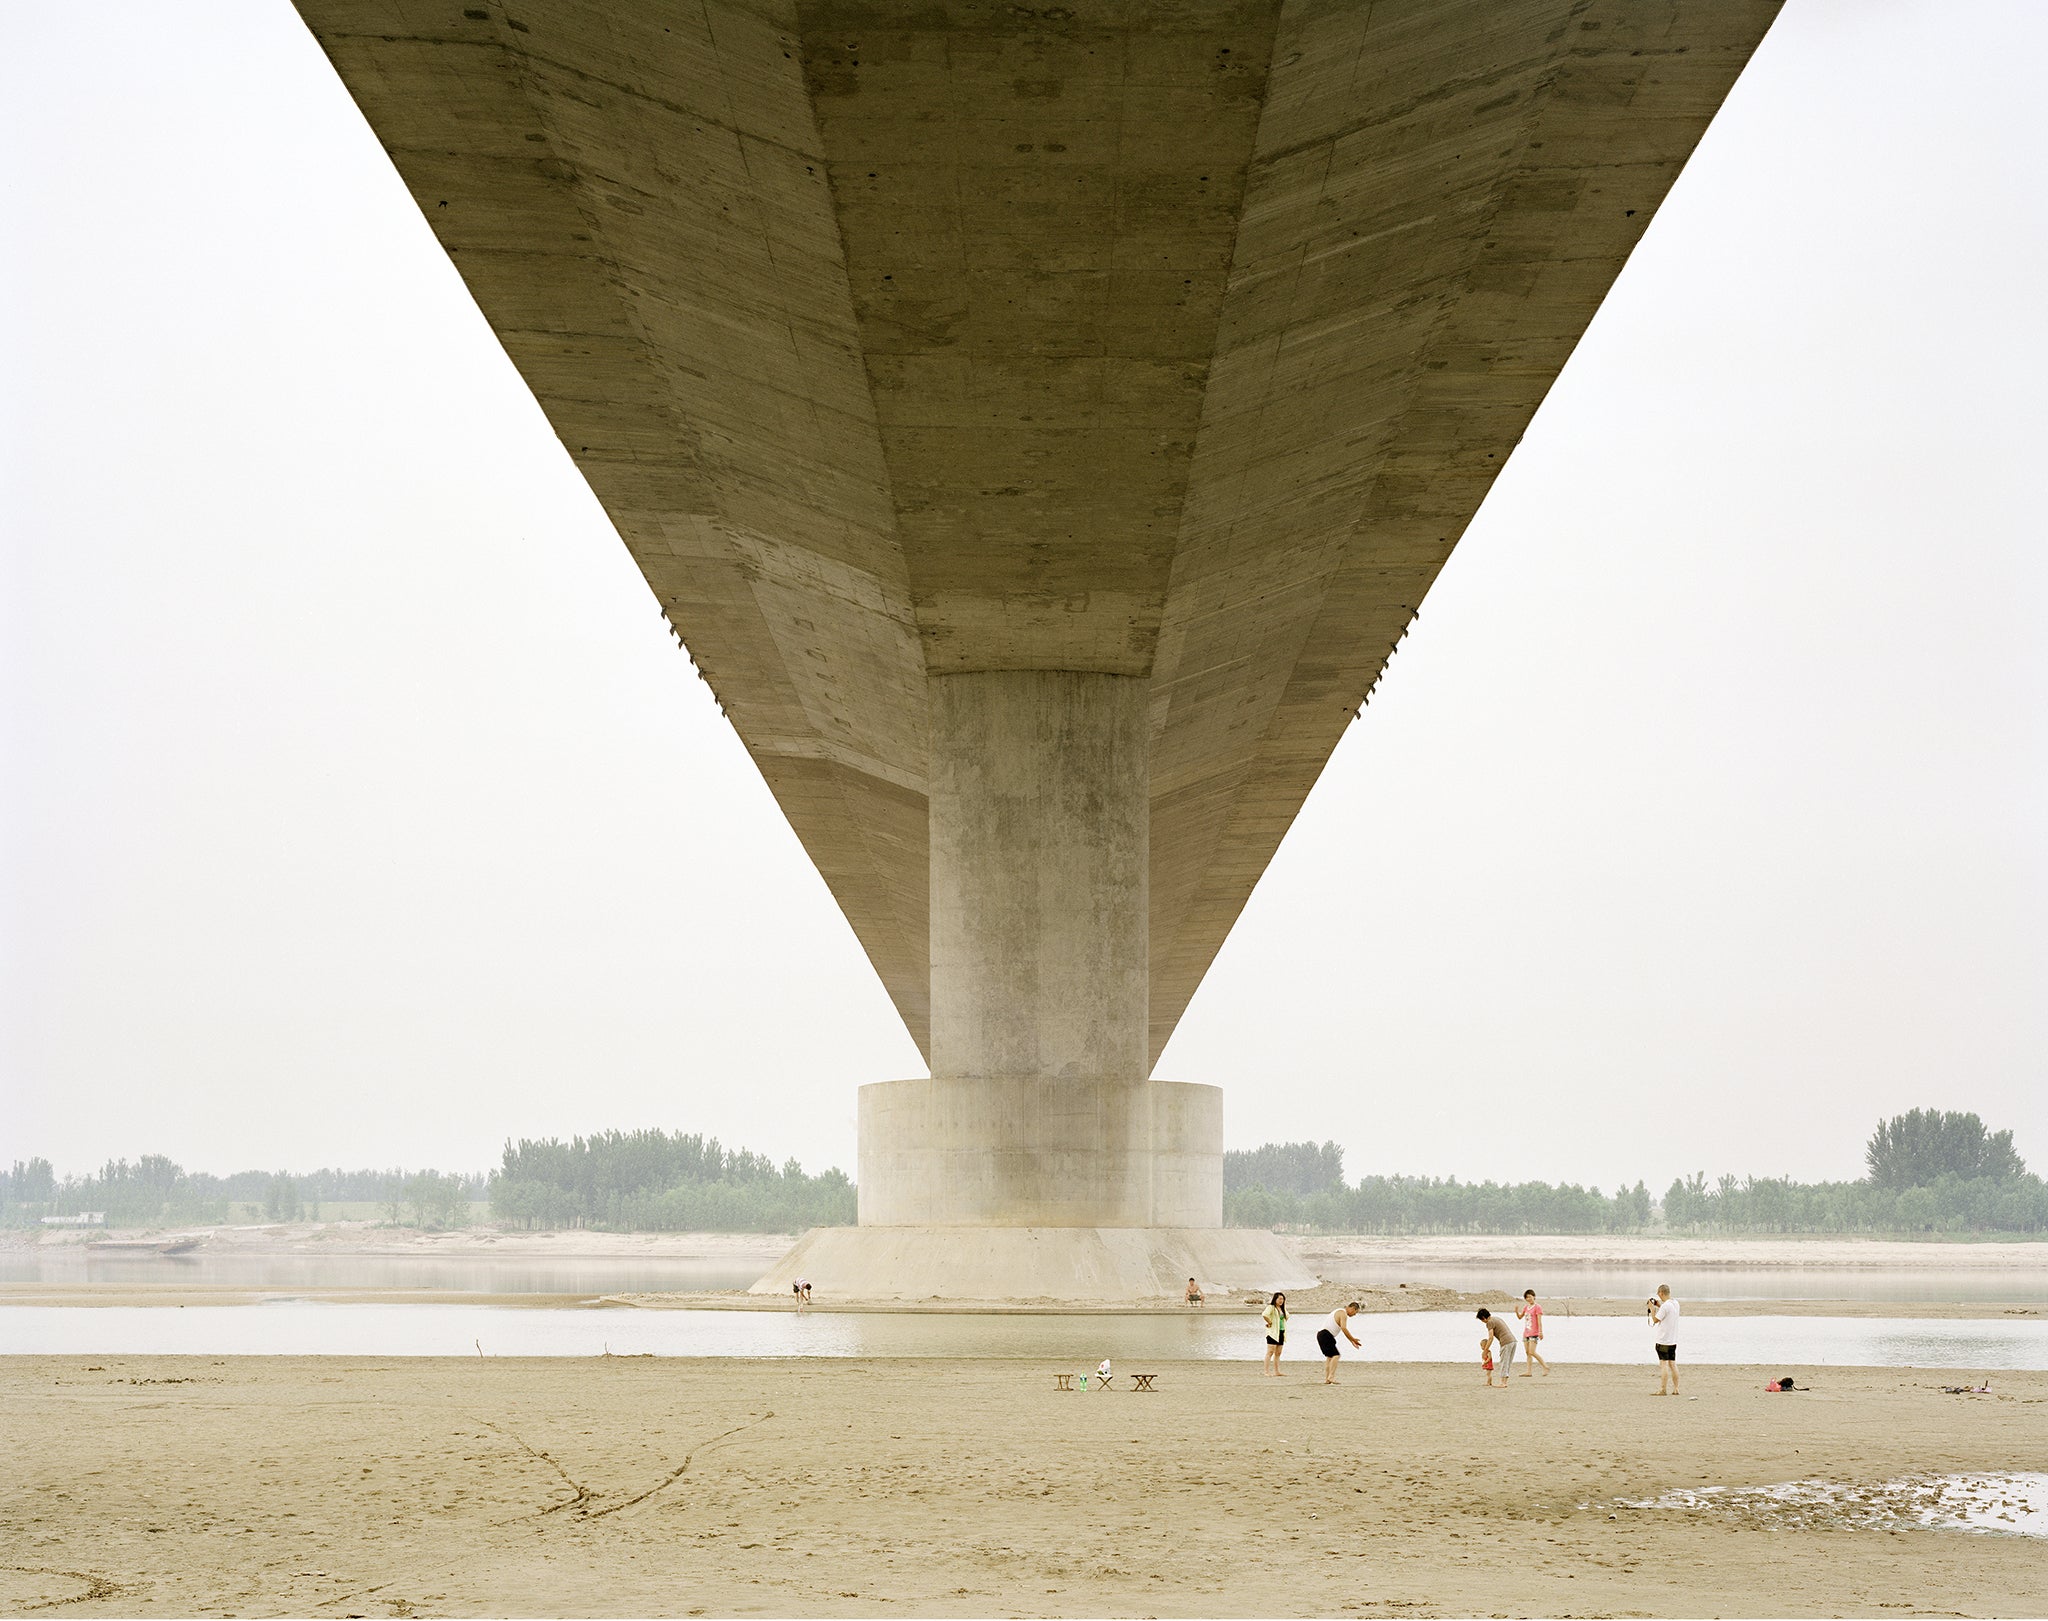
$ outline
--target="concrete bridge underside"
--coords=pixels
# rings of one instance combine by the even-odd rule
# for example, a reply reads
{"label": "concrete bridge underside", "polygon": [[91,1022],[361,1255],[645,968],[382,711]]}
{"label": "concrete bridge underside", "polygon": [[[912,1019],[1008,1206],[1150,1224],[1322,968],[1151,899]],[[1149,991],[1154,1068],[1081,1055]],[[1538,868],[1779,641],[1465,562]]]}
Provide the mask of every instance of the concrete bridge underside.
{"label": "concrete bridge underside", "polygon": [[[933,1072],[863,1092],[861,1218],[893,1247],[853,1286],[958,1291],[959,1227],[1096,1236],[1075,1266],[1113,1294],[1212,1258],[1217,1282],[1287,1282],[1279,1255],[1219,1234],[1221,1105],[1215,1090],[1151,1081],[1151,1067],[1304,798],[1593,313],[1775,13],[1777,0],[875,0],[297,0],[304,15],[629,549],[839,901]],[[907,1231],[941,1227],[921,1260]]]}

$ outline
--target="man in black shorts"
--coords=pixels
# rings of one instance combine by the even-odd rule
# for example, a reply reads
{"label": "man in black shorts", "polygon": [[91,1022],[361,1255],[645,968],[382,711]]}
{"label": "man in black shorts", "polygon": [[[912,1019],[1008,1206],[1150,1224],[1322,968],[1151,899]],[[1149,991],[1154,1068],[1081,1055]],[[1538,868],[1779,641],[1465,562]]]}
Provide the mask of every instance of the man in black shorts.
{"label": "man in black shorts", "polygon": [[1352,1301],[1334,1311],[1327,1324],[1317,1331],[1317,1343],[1326,1358],[1326,1384],[1337,1384],[1336,1374],[1340,1353],[1336,1335],[1341,1332],[1354,1348],[1362,1344],[1350,1331],[1347,1320],[1359,1310],[1358,1302]]}
{"label": "man in black shorts", "polygon": [[1654,1298],[1648,1302],[1650,1321],[1655,1333],[1656,1349],[1660,1370],[1660,1395],[1678,1395],[1678,1375],[1677,1358],[1680,1303],[1672,1297],[1669,1285],[1660,1285]]}

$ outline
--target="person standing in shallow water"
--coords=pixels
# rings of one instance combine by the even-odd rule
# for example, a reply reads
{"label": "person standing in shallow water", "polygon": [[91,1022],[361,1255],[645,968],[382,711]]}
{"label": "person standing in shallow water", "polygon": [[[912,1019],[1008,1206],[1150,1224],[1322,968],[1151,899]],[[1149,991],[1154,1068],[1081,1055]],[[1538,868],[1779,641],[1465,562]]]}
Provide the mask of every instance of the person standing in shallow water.
{"label": "person standing in shallow water", "polygon": [[1275,1292],[1263,1314],[1265,1333],[1265,1373],[1272,1376],[1284,1376],[1279,1365],[1284,1346],[1287,1317],[1285,1292]]}

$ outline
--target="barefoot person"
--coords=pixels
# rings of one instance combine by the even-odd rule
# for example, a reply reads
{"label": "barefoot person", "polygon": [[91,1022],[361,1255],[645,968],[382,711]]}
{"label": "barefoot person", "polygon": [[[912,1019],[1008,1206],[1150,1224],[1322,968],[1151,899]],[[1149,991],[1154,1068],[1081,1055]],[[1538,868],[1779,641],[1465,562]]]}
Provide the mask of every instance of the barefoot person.
{"label": "barefoot person", "polygon": [[1655,1296],[1646,1303],[1660,1367],[1660,1395],[1678,1395],[1678,1376],[1677,1359],[1680,1304],[1672,1295],[1668,1285],[1660,1285]]}
{"label": "barefoot person", "polygon": [[1187,1281],[1186,1288],[1184,1292],[1184,1306],[1200,1306],[1205,1305],[1205,1296],[1194,1277],[1190,1277]]}
{"label": "barefoot person", "polygon": [[1550,1370],[1541,1353],[1543,1311],[1532,1288],[1524,1291],[1523,1303],[1516,1307],[1516,1316],[1523,1321],[1522,1346],[1525,1359],[1524,1377],[1532,1377],[1534,1368],[1540,1366],[1546,1377]]}
{"label": "barefoot person", "polygon": [[1334,1311],[1326,1325],[1317,1331],[1318,1346],[1326,1357],[1326,1384],[1337,1384],[1336,1372],[1340,1355],[1337,1339],[1339,1332],[1355,1349],[1362,1343],[1351,1333],[1348,1320],[1360,1310],[1358,1302],[1352,1301]]}
{"label": "barefoot person", "polygon": [[1285,1292],[1275,1292],[1263,1314],[1265,1333],[1265,1365],[1264,1372],[1272,1376],[1284,1376],[1279,1365],[1285,1341],[1287,1316]]}
{"label": "barefoot person", "polygon": [[[1512,1330],[1507,1327],[1505,1320],[1494,1316],[1488,1308],[1480,1308],[1476,1314],[1486,1334],[1494,1342],[1492,1347],[1499,1369],[1499,1388],[1506,1388],[1517,1346],[1517,1340]],[[1489,1373],[1488,1386],[1493,1387],[1493,1376]]]}

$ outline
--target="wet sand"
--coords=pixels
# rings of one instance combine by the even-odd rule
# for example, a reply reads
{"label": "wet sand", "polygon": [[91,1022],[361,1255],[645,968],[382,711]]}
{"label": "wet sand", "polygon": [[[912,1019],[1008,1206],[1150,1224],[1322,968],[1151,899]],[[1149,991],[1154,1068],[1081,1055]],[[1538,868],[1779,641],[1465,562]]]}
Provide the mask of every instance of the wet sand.
{"label": "wet sand", "polygon": [[1810,1369],[1811,1394],[1765,1395],[1762,1369],[1686,1369],[1686,1400],[1657,1400],[1651,1368],[1575,1368],[1488,1392],[1474,1369],[1371,1364],[1330,1390],[1304,1357],[1278,1382],[1248,1364],[1159,1364],[1158,1392],[1062,1392],[1034,1361],[822,1362],[41,1358],[0,1358],[0,1417],[11,1461],[0,1493],[0,1610],[65,1614],[960,1615],[1472,1614],[1801,1615],[2048,1613],[2048,1549],[2037,1539],[1621,1507],[1674,1489],[1819,1478],[1866,1487],[1927,1471],[2037,1469],[2048,1450],[2048,1374],[1994,1375],[1992,1397],[1948,1397],[1926,1371]]}

